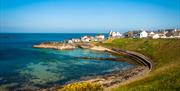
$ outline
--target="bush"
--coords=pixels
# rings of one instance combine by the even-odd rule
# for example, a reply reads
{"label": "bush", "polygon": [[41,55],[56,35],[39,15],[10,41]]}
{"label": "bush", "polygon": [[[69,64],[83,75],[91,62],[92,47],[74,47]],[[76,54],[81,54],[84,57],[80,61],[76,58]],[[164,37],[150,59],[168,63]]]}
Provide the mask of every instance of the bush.
{"label": "bush", "polygon": [[75,83],[66,85],[61,89],[58,91],[103,91],[103,86],[101,84],[93,83],[86,82],[83,82],[79,83]]}

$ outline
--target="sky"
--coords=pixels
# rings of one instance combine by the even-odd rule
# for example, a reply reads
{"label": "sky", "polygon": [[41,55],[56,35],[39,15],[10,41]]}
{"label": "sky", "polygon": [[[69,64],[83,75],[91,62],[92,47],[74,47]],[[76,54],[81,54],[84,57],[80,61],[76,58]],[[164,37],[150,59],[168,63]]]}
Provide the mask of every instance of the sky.
{"label": "sky", "polygon": [[175,28],[180,28],[180,0],[0,0],[0,33],[5,32],[12,33],[10,32],[21,33],[97,33],[103,33],[107,32],[111,30],[123,32],[130,30],[139,29],[148,29],[152,30],[156,29]]}

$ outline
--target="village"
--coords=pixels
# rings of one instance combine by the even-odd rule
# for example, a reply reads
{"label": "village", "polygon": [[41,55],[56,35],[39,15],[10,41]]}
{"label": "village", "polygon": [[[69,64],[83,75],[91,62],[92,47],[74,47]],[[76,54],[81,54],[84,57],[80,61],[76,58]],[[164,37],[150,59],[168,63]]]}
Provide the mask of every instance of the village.
{"label": "village", "polygon": [[147,31],[142,29],[140,30],[129,31],[123,34],[119,32],[110,31],[108,35],[108,37],[104,37],[106,36],[102,34],[99,34],[95,36],[91,36],[87,35],[82,37],[78,39],[77,37],[75,40],[75,38],[68,40],[64,41],[67,43],[73,43],[88,42],[93,42],[91,41],[98,42],[102,42],[104,40],[112,38],[114,39],[115,38],[142,38],[157,39],[161,38],[165,39],[174,38],[180,39],[180,29],[168,29],[153,31]]}
{"label": "village", "polygon": [[93,49],[94,51],[94,47],[95,49],[99,49],[99,48],[95,48],[95,47],[93,43],[91,42],[102,42],[108,39],[126,38],[139,38],[156,39],[180,39],[180,30],[176,29],[165,29],[167,30],[150,31],[140,30],[130,31],[123,34],[119,32],[110,31],[108,34],[108,36],[106,35],[100,34],[94,35],[96,36],[91,36],[87,35],[83,36],[80,38],[74,38],[67,40],[66,40],[59,42],[43,42],[37,45],[33,45],[34,48],[46,48],[62,50],[66,50],[78,48],[87,49]]}

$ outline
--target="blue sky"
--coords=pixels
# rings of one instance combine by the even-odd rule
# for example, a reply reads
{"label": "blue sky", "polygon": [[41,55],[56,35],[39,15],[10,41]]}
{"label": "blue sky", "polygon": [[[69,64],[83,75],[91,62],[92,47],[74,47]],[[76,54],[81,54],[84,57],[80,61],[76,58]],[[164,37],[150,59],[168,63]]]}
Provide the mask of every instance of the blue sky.
{"label": "blue sky", "polygon": [[0,0],[0,32],[37,32],[41,33],[48,32],[57,32],[62,33],[77,32],[107,32],[111,29],[117,31],[124,32],[128,30],[137,29],[149,29],[172,28],[180,28],[180,0]]}

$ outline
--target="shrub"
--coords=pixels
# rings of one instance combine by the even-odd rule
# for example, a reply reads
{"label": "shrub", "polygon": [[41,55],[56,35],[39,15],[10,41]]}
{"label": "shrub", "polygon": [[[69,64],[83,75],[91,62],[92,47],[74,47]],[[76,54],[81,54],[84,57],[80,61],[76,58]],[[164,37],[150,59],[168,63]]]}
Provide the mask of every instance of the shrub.
{"label": "shrub", "polygon": [[101,84],[93,83],[86,82],[83,82],[79,83],[75,83],[66,85],[61,89],[58,91],[103,91],[103,86]]}

